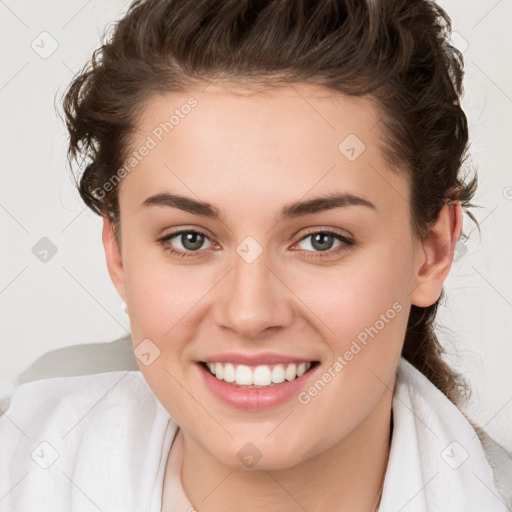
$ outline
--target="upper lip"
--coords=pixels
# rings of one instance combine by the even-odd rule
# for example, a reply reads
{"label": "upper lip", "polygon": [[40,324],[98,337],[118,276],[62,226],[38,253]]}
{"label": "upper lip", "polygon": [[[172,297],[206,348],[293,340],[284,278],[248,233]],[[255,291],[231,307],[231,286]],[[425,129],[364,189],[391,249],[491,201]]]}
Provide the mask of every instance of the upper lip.
{"label": "upper lip", "polygon": [[282,363],[293,363],[297,364],[315,361],[317,360],[313,358],[296,357],[286,354],[270,353],[248,354],[228,352],[211,355],[201,360],[202,362],[209,363],[217,362],[226,363],[243,364],[249,366],[266,365]]}

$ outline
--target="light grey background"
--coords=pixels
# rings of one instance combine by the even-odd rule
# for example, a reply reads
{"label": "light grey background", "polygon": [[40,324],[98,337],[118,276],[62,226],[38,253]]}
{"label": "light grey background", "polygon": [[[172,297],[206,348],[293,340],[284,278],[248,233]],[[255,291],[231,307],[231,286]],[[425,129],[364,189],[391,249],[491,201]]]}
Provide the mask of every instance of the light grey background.
{"label": "light grey background", "polygon": [[[54,98],[60,98],[66,86],[98,45],[104,28],[118,18],[128,5],[127,1],[79,0],[0,0],[2,65],[0,69],[1,153],[0,225],[1,229],[0,305],[2,313],[0,337],[0,395],[9,391],[14,377],[35,359],[47,351],[69,345],[113,340],[126,334],[129,327],[127,316],[107,273],[101,241],[101,223],[98,217],[86,210],[73,186],[65,160],[66,132],[54,109]],[[453,40],[464,53],[466,66],[465,95],[462,103],[470,123],[472,161],[478,168],[481,183],[476,202],[483,207],[474,211],[482,226],[482,239],[468,218],[464,219],[465,232],[472,235],[466,245],[460,245],[446,288],[448,298],[439,315],[439,335],[452,354],[450,361],[467,376],[473,391],[468,407],[468,414],[500,442],[512,450],[512,269],[511,221],[512,217],[512,69],[510,56],[512,51],[512,2],[508,0],[444,0],[439,3],[452,17],[455,32]],[[46,263],[38,259],[31,250],[45,236],[58,248],[55,255],[48,253]]]}

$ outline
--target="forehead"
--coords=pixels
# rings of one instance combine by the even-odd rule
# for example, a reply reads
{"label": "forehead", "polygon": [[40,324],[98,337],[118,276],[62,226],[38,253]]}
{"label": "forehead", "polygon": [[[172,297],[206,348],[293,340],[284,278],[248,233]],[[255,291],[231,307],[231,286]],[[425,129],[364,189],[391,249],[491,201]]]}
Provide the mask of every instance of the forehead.
{"label": "forehead", "polygon": [[[281,84],[270,87],[244,86],[236,84],[213,84],[184,93],[171,93],[156,95],[146,102],[135,124],[136,130],[135,137],[154,132],[164,137],[171,132],[176,138],[185,131],[190,145],[200,142],[203,146],[210,141],[217,146],[221,137],[223,146],[244,141],[251,145],[267,146],[271,152],[272,148],[284,150],[293,145],[296,153],[303,143],[307,143],[305,150],[322,142],[323,149],[330,147],[338,150],[338,143],[347,135],[351,134],[365,140],[370,146],[379,142],[378,134],[379,115],[370,99],[352,97],[317,86],[305,84]],[[169,119],[172,125],[170,130],[164,130]],[[188,107],[193,100],[195,107]]]}
{"label": "forehead", "polygon": [[174,191],[197,197],[216,205],[239,199],[241,208],[246,200],[259,201],[264,208],[272,209],[274,204],[297,200],[302,197],[336,190],[364,196],[373,202],[407,203],[407,185],[403,175],[389,169],[383,154],[378,112],[370,100],[346,96],[314,85],[288,84],[273,88],[261,88],[211,84],[206,87],[189,90],[183,93],[168,93],[155,96],[146,102],[135,125],[135,131],[130,140],[130,152],[140,153],[144,145],[152,147],[137,163],[121,185],[120,202],[142,201],[151,194]]}

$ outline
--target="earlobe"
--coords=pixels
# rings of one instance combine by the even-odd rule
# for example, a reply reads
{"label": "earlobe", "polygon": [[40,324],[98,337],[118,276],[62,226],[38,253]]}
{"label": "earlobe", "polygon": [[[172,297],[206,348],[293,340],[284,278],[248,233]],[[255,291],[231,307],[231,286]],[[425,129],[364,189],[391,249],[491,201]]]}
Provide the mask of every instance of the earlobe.
{"label": "earlobe", "polygon": [[448,275],[452,263],[455,247],[460,235],[462,227],[462,213],[460,201],[452,201],[443,206],[436,220],[425,239],[418,243],[416,254],[414,282],[411,293],[411,304],[420,307],[427,307],[435,303],[440,297],[443,285]]}
{"label": "earlobe", "polygon": [[112,281],[123,301],[126,303],[126,295],[124,277],[124,273],[121,252],[114,233],[114,227],[110,219],[105,216],[104,215],[103,220],[102,239],[105,252],[108,271]]}

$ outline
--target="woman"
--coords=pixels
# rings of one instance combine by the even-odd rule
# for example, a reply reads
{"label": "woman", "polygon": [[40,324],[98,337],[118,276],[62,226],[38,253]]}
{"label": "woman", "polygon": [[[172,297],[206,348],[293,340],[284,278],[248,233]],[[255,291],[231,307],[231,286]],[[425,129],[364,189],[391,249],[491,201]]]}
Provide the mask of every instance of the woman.
{"label": "woman", "polygon": [[459,104],[463,73],[462,56],[448,44],[450,20],[440,6],[424,0],[354,1],[232,1],[151,0],[136,2],[66,92],[64,107],[70,137],[69,154],[83,169],[77,186],[86,204],[103,217],[103,239],[109,273],[129,312],[133,345],[140,372],[115,372],[29,383],[19,389],[7,413],[24,427],[17,431],[2,417],[4,469],[5,510],[225,510],[432,511],[506,511],[510,495],[470,421],[459,410],[463,380],[445,362],[432,325],[462,228],[462,209],[470,207],[477,183],[463,174],[468,139],[467,120]]}

